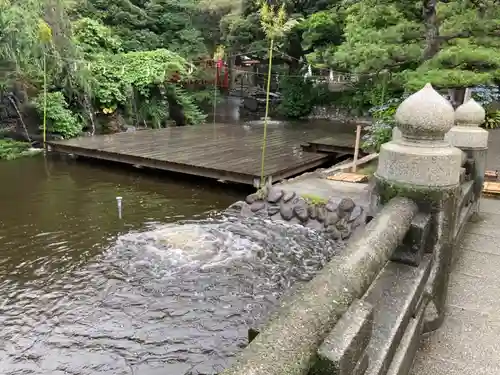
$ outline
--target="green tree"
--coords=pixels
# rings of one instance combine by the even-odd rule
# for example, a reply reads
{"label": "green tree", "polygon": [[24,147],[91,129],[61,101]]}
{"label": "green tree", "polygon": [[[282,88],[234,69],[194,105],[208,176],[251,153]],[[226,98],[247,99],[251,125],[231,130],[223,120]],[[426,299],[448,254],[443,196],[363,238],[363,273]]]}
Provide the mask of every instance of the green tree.
{"label": "green tree", "polygon": [[[288,31],[285,36],[277,43],[276,49],[281,52],[276,55],[277,63],[282,62],[288,64],[290,72],[295,72],[301,67],[301,63],[307,54],[311,53],[327,39],[340,38],[342,34],[336,23],[327,33],[326,29],[333,24],[325,25],[321,38],[317,33],[318,20],[323,16],[335,15],[341,1],[337,0],[309,1],[285,0],[271,3],[284,7],[288,19],[302,20]],[[221,21],[222,34],[223,40],[233,53],[247,53],[262,58],[267,57],[267,45],[265,41],[265,31],[259,27],[261,9],[255,0],[244,0],[241,6],[233,9]],[[222,4],[226,4],[225,0],[220,0]],[[319,12],[320,16],[314,16]]]}
{"label": "green tree", "polygon": [[339,46],[333,46],[329,64],[361,74],[387,72],[391,73],[392,82],[396,82],[401,87],[411,90],[421,88],[427,81],[439,88],[460,89],[455,101],[460,103],[463,98],[464,88],[483,84],[491,84],[500,79],[500,7],[496,0],[450,0],[446,1],[430,0],[415,2],[407,0],[395,1],[360,0],[347,7],[344,33],[345,41]]}
{"label": "green tree", "polygon": [[159,49],[169,49],[187,58],[206,57],[209,52],[209,48],[213,48],[213,40],[218,37],[218,20],[202,11],[199,0],[147,0],[143,1],[123,0],[88,0],[83,7],[78,9],[78,13],[88,18],[98,20],[103,24],[111,28],[115,34],[119,36],[123,42],[122,46],[125,52],[134,51],[141,51]]}
{"label": "green tree", "polygon": [[[196,0],[149,1],[132,3],[122,2],[111,2],[110,9],[100,12],[92,13],[91,6],[104,4],[90,1],[73,8],[74,4],[66,0],[17,0],[0,0],[0,116],[11,116],[5,108],[14,106],[23,125],[23,117],[35,107],[41,117],[28,122],[36,125],[46,118],[48,131],[66,137],[77,136],[84,127],[91,128],[93,133],[99,121],[118,123],[120,118],[129,125],[144,124],[161,127],[169,117],[168,100],[175,100],[183,106],[187,123],[195,124],[202,122],[205,117],[198,107],[196,98],[204,98],[198,93],[190,92],[170,80],[178,72],[182,77],[203,75],[203,70],[193,70],[189,61],[198,56],[203,56],[207,54],[206,39],[202,31],[194,26],[196,22],[206,28],[213,27],[214,21],[207,27],[198,17],[203,17],[196,5]],[[120,24],[121,17],[130,21],[126,24]],[[107,25],[100,21],[105,20],[113,25]],[[149,31],[154,34],[154,38],[149,38]]]}

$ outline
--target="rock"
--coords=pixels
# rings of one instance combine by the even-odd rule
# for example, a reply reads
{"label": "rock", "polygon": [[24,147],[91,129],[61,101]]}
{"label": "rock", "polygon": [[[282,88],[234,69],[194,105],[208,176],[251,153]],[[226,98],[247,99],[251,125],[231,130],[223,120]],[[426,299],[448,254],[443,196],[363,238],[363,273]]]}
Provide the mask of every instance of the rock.
{"label": "rock", "polygon": [[330,226],[335,225],[339,222],[340,219],[337,213],[335,212],[333,212],[327,211],[326,216],[324,222],[324,226],[326,227]]}
{"label": "rock", "polygon": [[341,234],[339,230],[333,225],[329,225],[331,226],[326,227],[325,232],[328,233],[333,240],[337,240],[341,238]]}
{"label": "rock", "polygon": [[307,203],[304,202],[304,204],[298,203],[300,204],[295,205],[293,210],[298,219],[303,222],[307,221],[309,219],[308,208]]}
{"label": "rock", "polygon": [[355,206],[353,210],[350,213],[348,220],[348,222],[351,222],[355,220],[361,215],[363,214],[363,208],[359,206]]}
{"label": "rock", "polygon": [[331,212],[335,212],[337,209],[337,203],[333,200],[331,199],[330,198],[325,206],[326,210]]}
{"label": "rock", "polygon": [[309,205],[308,210],[308,214],[309,218],[315,220],[317,218],[318,206],[316,205]]}
{"label": "rock", "polygon": [[280,212],[280,206],[277,204],[271,204],[273,205],[268,205],[267,209],[269,216],[272,216]]}
{"label": "rock", "polygon": [[309,220],[305,226],[311,229],[320,231],[324,229],[324,228],[323,224],[316,220]]}
{"label": "rock", "polygon": [[303,198],[299,196],[295,196],[291,201],[291,204],[295,205],[293,206],[301,204],[303,201],[306,205],[307,203],[304,198]]}
{"label": "rock", "polygon": [[296,195],[295,192],[291,191],[287,192],[284,192],[284,194],[282,198],[283,202],[287,203],[293,199],[294,199]]}
{"label": "rock", "polygon": [[267,205],[263,205],[265,206],[261,209],[255,212],[255,216],[257,216],[263,218],[268,218],[270,216],[267,207]]}
{"label": "rock", "polygon": [[249,204],[245,203],[244,203],[241,208],[240,215],[244,217],[250,217],[254,215],[254,214],[251,209]]}
{"label": "rock", "polygon": [[267,201],[271,203],[275,203],[279,201],[283,196],[284,195],[284,191],[280,189],[273,187],[272,187],[269,192],[267,197]]}
{"label": "rock", "polygon": [[347,222],[351,224],[354,228],[365,223],[366,221],[366,214],[363,208],[359,206],[356,206],[352,212],[351,212]]}
{"label": "rock", "polygon": [[342,211],[348,213],[352,212],[355,206],[356,206],[354,202],[351,198],[345,198],[341,200],[337,208],[338,211]]}
{"label": "rock", "polygon": [[341,234],[341,238],[344,239],[348,238],[351,234],[352,232],[351,228],[352,228],[351,224],[347,222],[347,218],[343,218],[337,222],[336,227],[340,233]]}
{"label": "rock", "polygon": [[227,208],[228,211],[240,212],[242,209],[245,204],[246,206],[246,202],[242,201],[238,201],[234,203]]}
{"label": "rock", "polygon": [[325,207],[317,207],[317,215],[316,220],[318,220],[320,222],[324,222],[326,218],[328,212]]}
{"label": "rock", "polygon": [[331,198],[326,205],[312,204],[305,199],[293,192],[286,192],[281,189],[274,187],[269,187],[255,193],[248,195],[244,201],[236,202],[228,208],[228,213],[239,214],[244,217],[257,216],[265,218],[269,218],[274,221],[285,221],[291,224],[301,224],[306,227],[315,230],[322,230],[326,232],[335,240],[349,238],[355,228],[365,223],[366,217],[365,210],[361,207],[356,205],[352,199],[348,198],[343,199],[337,204],[338,199]]}
{"label": "rock", "polygon": [[277,213],[272,215],[271,214],[270,219],[273,221],[283,221],[283,218],[280,212]]}
{"label": "rock", "polygon": [[292,204],[288,203],[282,202],[280,206],[280,211],[281,215],[284,220],[288,221],[292,219],[294,215],[293,207],[295,207]]}
{"label": "rock", "polygon": [[340,231],[341,237],[342,240],[346,240],[351,236],[352,232],[350,231]]}
{"label": "rock", "polygon": [[252,212],[256,212],[261,210],[265,208],[266,207],[266,203],[263,201],[254,201],[250,206]]}
{"label": "rock", "polygon": [[259,200],[260,198],[258,193],[253,193],[249,195],[245,198],[246,203],[250,204],[254,203],[254,202]]}

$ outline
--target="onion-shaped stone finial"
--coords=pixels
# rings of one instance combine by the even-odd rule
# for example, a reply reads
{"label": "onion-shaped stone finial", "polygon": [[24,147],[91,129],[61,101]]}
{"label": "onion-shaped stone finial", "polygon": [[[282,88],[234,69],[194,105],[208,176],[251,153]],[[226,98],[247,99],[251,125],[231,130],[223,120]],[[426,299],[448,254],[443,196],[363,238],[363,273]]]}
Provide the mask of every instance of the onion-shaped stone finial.
{"label": "onion-shaped stone finial", "polygon": [[455,114],[455,121],[457,126],[463,126],[476,127],[482,124],[485,120],[486,113],[484,108],[478,103],[473,99],[469,99],[467,102],[461,105],[456,109]]}
{"label": "onion-shaped stone finial", "polygon": [[428,83],[419,91],[408,97],[398,108],[395,115],[395,119],[404,139],[416,141],[421,140],[443,140],[446,133],[453,127],[455,120],[455,113],[452,105]]}

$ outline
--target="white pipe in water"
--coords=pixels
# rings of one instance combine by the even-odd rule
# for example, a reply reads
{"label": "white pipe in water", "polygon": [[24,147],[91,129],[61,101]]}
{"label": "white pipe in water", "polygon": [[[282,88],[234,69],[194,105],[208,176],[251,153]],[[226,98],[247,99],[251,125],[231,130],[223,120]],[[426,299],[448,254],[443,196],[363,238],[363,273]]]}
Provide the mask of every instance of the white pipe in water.
{"label": "white pipe in water", "polygon": [[122,219],[122,197],[118,197],[120,196],[116,197],[117,204],[118,210],[118,215],[119,219]]}

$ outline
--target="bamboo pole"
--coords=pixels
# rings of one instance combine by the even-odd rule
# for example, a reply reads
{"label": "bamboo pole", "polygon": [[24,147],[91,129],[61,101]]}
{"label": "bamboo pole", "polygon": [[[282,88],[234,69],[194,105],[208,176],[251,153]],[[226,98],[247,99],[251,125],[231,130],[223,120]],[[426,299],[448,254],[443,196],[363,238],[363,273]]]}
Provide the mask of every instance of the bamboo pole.
{"label": "bamboo pole", "polygon": [[352,172],[355,173],[357,169],[357,164],[359,153],[360,142],[361,132],[361,125],[357,125],[356,130],[356,136],[354,154],[353,161]]}
{"label": "bamboo pole", "polygon": [[44,51],[43,58],[43,68],[44,74],[43,72],[44,88],[44,100],[43,119],[43,145],[44,149],[46,148],[46,144],[47,122],[47,61],[46,54]]}
{"label": "bamboo pole", "polygon": [[269,111],[270,86],[271,81],[272,65],[273,49],[274,43],[274,39],[270,39],[269,56],[269,61],[267,82],[266,97],[266,103],[264,123],[264,131],[262,144],[261,161],[261,188],[265,185],[264,177],[265,161],[265,155],[267,139],[267,130]]}

